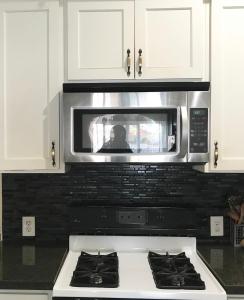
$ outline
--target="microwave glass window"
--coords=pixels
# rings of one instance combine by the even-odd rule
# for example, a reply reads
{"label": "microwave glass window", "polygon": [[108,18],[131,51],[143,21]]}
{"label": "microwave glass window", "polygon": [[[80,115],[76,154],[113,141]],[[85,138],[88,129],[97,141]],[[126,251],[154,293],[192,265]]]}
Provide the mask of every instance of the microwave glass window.
{"label": "microwave glass window", "polygon": [[129,111],[123,110],[88,110],[76,109],[74,112],[74,152],[103,153],[125,153],[146,154],[155,153],[175,152],[177,148],[176,142],[177,140],[177,109],[167,109],[158,111],[140,110]]}

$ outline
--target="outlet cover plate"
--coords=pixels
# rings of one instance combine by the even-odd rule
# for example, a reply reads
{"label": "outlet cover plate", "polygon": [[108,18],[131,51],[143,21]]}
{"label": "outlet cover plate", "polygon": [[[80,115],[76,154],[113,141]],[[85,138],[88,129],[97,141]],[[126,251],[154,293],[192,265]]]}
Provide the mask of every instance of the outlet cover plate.
{"label": "outlet cover plate", "polygon": [[210,219],[210,235],[213,236],[223,236],[224,234],[224,227],[223,216],[211,216]]}
{"label": "outlet cover plate", "polygon": [[22,219],[22,236],[28,237],[26,236],[32,237],[30,236],[34,237],[35,235],[35,217],[33,216],[23,216]]}

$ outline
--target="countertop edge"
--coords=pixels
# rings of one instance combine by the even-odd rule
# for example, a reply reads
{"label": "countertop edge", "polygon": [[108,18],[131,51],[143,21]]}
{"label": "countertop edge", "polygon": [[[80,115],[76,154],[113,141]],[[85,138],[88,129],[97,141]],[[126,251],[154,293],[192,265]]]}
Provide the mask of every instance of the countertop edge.
{"label": "countertop edge", "polygon": [[64,263],[66,258],[69,251],[69,249],[66,249],[62,258],[60,264],[58,268],[55,276],[53,281],[52,288],[53,290],[53,287],[55,284],[58,276]]}

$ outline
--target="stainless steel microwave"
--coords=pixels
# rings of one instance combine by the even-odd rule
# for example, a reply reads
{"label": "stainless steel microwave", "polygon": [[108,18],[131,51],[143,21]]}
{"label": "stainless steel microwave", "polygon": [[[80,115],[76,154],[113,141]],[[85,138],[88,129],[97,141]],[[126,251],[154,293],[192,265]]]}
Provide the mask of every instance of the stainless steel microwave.
{"label": "stainless steel microwave", "polygon": [[114,162],[119,163],[123,162],[142,163],[151,162],[176,163],[187,162],[206,163],[209,159],[209,128],[210,100],[209,83],[175,84],[162,84],[156,83],[152,85],[142,84],[134,87],[130,85],[124,86],[119,85],[103,86],[79,84],[68,84],[64,85],[63,111],[65,162]]}

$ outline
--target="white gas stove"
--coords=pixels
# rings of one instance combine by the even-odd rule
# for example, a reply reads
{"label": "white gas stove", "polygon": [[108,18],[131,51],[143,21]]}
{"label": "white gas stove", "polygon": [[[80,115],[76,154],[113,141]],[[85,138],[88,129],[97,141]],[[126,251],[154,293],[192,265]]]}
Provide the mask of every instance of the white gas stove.
{"label": "white gas stove", "polygon": [[[90,298],[98,300],[99,298],[140,299],[209,300],[223,300],[227,299],[226,293],[197,254],[196,249],[196,239],[191,237],[167,237],[135,236],[70,236],[69,248],[69,252],[63,265],[53,289],[53,299],[58,300]],[[90,261],[95,258],[96,263]],[[111,265],[111,261],[116,263]],[[107,275],[112,276],[107,279]],[[105,265],[108,261],[109,266]]]}

